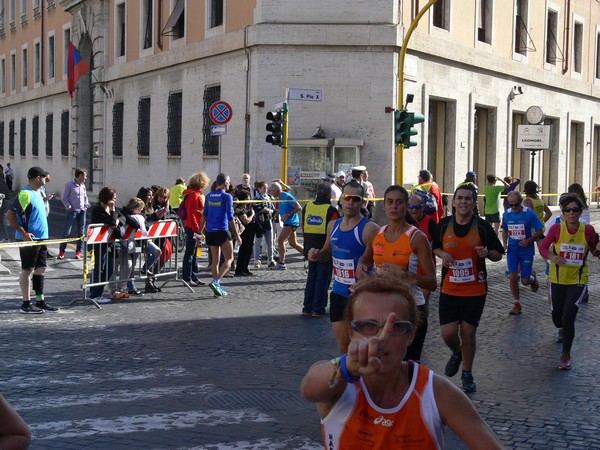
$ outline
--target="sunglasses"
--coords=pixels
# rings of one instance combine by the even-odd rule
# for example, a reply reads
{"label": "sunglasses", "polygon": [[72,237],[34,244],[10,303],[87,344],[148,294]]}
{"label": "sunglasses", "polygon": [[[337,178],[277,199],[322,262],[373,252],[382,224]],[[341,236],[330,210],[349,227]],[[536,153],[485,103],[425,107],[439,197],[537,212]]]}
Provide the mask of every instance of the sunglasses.
{"label": "sunglasses", "polygon": [[519,203],[513,204],[509,203],[509,206],[512,208],[517,207],[521,205],[520,201]]}
{"label": "sunglasses", "polygon": [[[351,322],[350,326],[357,333],[367,336],[375,336],[385,325],[385,323],[379,323],[374,320],[356,320]],[[394,322],[394,324],[391,335],[393,336],[407,335],[415,326],[409,321],[399,320]]]}
{"label": "sunglasses", "polygon": [[582,208],[578,207],[574,207],[576,208],[565,208],[561,211],[563,211],[563,213],[568,213],[573,212],[578,213],[582,212]]}
{"label": "sunglasses", "polygon": [[356,195],[345,194],[341,197],[346,201],[362,202],[363,201],[363,197]]}
{"label": "sunglasses", "polygon": [[410,204],[408,205],[409,209],[417,209],[417,210],[422,208],[423,206],[423,204]]}

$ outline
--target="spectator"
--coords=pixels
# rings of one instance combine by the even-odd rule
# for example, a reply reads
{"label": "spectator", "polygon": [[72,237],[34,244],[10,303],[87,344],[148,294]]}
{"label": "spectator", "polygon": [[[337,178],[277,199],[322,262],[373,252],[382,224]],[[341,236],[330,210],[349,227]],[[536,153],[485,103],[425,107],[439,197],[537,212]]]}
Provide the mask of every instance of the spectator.
{"label": "spectator", "polygon": [[169,202],[172,209],[176,212],[182,200],[182,195],[186,188],[185,181],[183,178],[177,178],[174,186],[170,188],[170,195]]}
{"label": "spectator", "polygon": [[[64,230],[62,235],[62,239],[71,237],[73,227],[76,223],[76,229],[77,237],[84,237],[86,222],[86,212],[90,205],[85,184],[87,177],[87,170],[77,168],[74,173],[75,177],[64,185],[63,192],[61,196],[61,200],[66,210],[66,221]],[[81,254],[83,243],[83,238],[76,243],[75,259],[81,259]],[[64,259],[67,243],[60,243],[59,250],[58,259]]]}
{"label": "spectator", "polygon": [[[28,183],[18,194],[17,199],[7,213],[7,217],[11,226],[16,230],[15,237],[17,241],[42,241],[48,239],[48,223],[44,203],[39,189],[45,185],[48,172],[36,166],[29,169],[28,174]],[[19,247],[21,262],[20,284],[23,300],[19,313],[26,314],[41,314],[45,312],[56,312],[60,309],[51,306],[44,301],[44,276],[46,268],[46,257],[47,249],[46,245],[40,242],[40,244]],[[31,305],[30,297],[31,283],[35,292],[36,300],[35,307]]]}
{"label": "spectator", "polygon": [[501,198],[503,199],[503,209],[506,210],[510,207],[508,203],[507,197],[508,193],[514,191],[521,181],[519,178],[517,178],[510,176],[508,176],[504,178],[504,180],[509,186],[505,189],[503,190],[501,194]]}
{"label": "spectator", "polygon": [[14,172],[12,168],[10,163],[7,163],[7,166],[4,172],[6,183],[9,190],[10,191],[12,191],[14,180]]}
{"label": "spectator", "polygon": [[[485,200],[484,201],[484,208],[485,218],[492,226],[497,235],[498,234],[500,222],[499,204],[499,197],[502,192],[510,187],[508,183],[492,174],[487,174],[487,183],[484,189]],[[503,183],[502,185],[496,185],[497,180]]]}
{"label": "spectator", "polygon": [[255,187],[250,184],[251,176],[246,173],[242,175],[242,183],[235,186],[236,192],[245,191],[248,193],[248,198],[250,199],[254,198],[255,194]]}
{"label": "spectator", "polygon": [[254,252],[255,268],[260,270],[261,264],[261,245],[264,239],[266,249],[268,265],[269,269],[275,266],[275,262],[273,258],[273,216],[275,209],[270,196],[267,192],[268,185],[266,181],[258,181],[255,186],[256,190],[255,199],[258,202],[253,205],[256,213],[256,236],[254,242]]}
{"label": "spectator", "polygon": [[[235,272],[235,276],[249,276],[253,275],[248,268],[252,255],[256,231],[255,216],[255,212],[251,204],[247,203],[237,203],[234,210],[234,214],[238,217],[244,229],[241,235],[242,242],[238,250],[238,257]],[[243,189],[237,192],[237,200],[241,201],[245,201],[250,198],[247,190]]]}
{"label": "spectator", "polygon": [[435,197],[437,204],[437,210],[436,214],[432,214],[431,216],[437,224],[444,216],[443,197],[442,199],[441,190],[437,183],[433,180],[433,176],[429,170],[424,169],[419,171],[418,178],[418,184],[411,189],[413,193],[415,189],[419,189],[425,192],[430,193]]}

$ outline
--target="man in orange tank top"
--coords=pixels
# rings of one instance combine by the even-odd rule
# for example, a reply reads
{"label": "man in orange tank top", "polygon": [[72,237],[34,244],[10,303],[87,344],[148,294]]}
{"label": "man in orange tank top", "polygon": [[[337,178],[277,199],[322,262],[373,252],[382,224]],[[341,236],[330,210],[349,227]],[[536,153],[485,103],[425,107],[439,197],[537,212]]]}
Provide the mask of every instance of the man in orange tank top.
{"label": "man in orange tank top", "polygon": [[453,199],[454,215],[442,219],[435,229],[432,248],[435,255],[442,259],[442,276],[439,306],[440,330],[446,345],[453,351],[445,369],[445,375],[454,377],[462,363],[462,384],[464,392],[476,392],[476,385],[473,380],[472,367],[475,354],[476,342],[475,335],[484,308],[487,291],[487,276],[485,260],[500,261],[504,252],[504,248],[490,224],[473,213],[476,200],[476,191],[468,185],[462,185],[456,189]]}

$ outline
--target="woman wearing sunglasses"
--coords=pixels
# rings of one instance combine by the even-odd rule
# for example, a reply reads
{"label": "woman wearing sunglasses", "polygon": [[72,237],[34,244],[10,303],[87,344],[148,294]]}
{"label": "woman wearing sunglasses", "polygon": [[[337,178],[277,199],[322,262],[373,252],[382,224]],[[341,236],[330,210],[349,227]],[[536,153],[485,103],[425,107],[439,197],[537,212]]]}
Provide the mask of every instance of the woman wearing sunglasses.
{"label": "woman wearing sunglasses", "polygon": [[396,265],[408,272],[410,278],[414,281],[413,294],[419,310],[420,318],[415,337],[405,357],[419,362],[428,326],[428,305],[422,289],[432,291],[436,289],[437,285],[430,244],[425,234],[414,225],[415,221],[408,210],[418,206],[410,203],[408,193],[402,186],[392,184],[384,193],[384,209],[388,223],[380,228],[371,245],[365,251],[358,264],[357,273],[358,278],[365,277],[373,267],[380,268],[390,265]]}
{"label": "woman wearing sunglasses", "polygon": [[598,237],[592,225],[588,225],[580,222],[580,217],[584,208],[584,203],[577,194],[563,194],[560,198],[560,205],[564,219],[563,222],[552,224],[540,246],[540,254],[550,262],[549,276],[552,317],[553,322],[556,327],[563,330],[563,343],[558,369],[569,371],[572,367],[570,354],[574,337],[575,328],[574,324],[580,306],[587,292],[588,273],[587,262],[588,252],[597,257]]}
{"label": "woman wearing sunglasses", "polygon": [[301,392],[306,399],[317,404],[326,447],[336,449],[355,448],[364,449],[418,448],[425,449],[444,448],[444,433],[447,424],[470,449],[499,449],[501,445],[494,433],[478,414],[470,400],[448,380],[435,374],[429,369],[413,361],[403,361],[407,349],[415,336],[415,326],[419,320],[419,314],[413,294],[412,284],[404,271],[396,266],[390,266],[363,279],[356,284],[345,315],[346,324],[351,340],[346,353],[340,357],[315,363],[305,376],[301,384]]}

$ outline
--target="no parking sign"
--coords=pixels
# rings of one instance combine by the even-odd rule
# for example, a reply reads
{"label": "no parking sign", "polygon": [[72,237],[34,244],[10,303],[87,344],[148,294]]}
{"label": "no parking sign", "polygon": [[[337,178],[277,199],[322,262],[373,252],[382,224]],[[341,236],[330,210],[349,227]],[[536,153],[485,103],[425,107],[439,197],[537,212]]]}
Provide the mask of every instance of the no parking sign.
{"label": "no parking sign", "polygon": [[217,101],[210,106],[209,113],[211,120],[217,125],[222,125],[227,123],[231,120],[232,116],[232,108],[227,102],[223,101]]}

